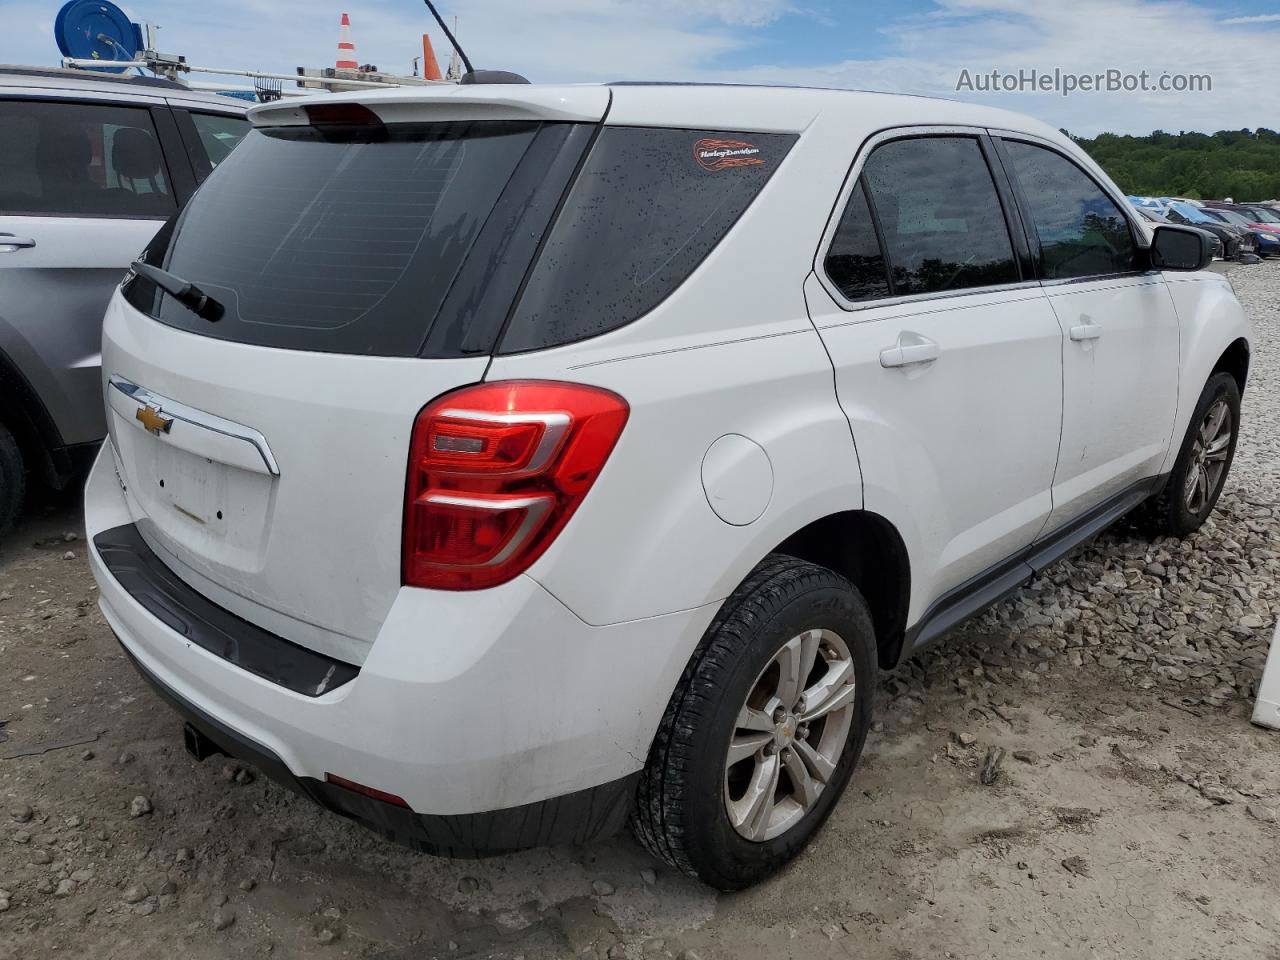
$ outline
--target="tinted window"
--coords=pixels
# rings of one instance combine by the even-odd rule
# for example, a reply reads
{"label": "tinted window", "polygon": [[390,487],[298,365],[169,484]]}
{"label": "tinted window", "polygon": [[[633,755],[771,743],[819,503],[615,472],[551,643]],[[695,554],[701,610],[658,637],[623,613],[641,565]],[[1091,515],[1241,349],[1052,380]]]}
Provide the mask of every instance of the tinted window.
{"label": "tinted window", "polygon": [[1043,276],[1047,279],[1061,279],[1128,272],[1136,269],[1136,253],[1128,222],[1116,203],[1080,168],[1055,151],[1022,142],[1008,141],[1005,145],[1025,197],[1040,241]]}
{"label": "tinted window", "polygon": [[142,108],[14,100],[0,102],[0,213],[11,214],[166,218],[176,210],[165,166],[149,111]]}
{"label": "tinted window", "polygon": [[127,292],[132,303],[154,309],[153,297],[160,296],[158,316],[164,323],[212,337],[283,348],[376,355],[415,356],[467,255],[538,129],[538,124],[484,121],[349,128],[288,127],[253,129],[202,185],[179,218],[169,240],[163,231],[148,249],[148,259],[196,285],[226,306],[226,317],[213,325],[135,279]]}
{"label": "tinted window", "polygon": [[191,118],[210,170],[217,167],[241,141],[248,132],[251,126],[248,120],[242,117],[219,114],[191,113]]}
{"label": "tinted window", "polygon": [[500,349],[515,352],[584,339],[621,326],[650,311],[677,288],[724,236],[770,178],[796,138],[792,136],[664,129],[615,127],[602,130],[539,257]]}
{"label": "tinted window", "polygon": [[825,268],[829,277],[846,298],[853,301],[888,296],[890,292],[886,267],[867,202],[863,182],[859,181],[853,190],[825,258]]}
{"label": "tinted window", "polygon": [[1020,279],[996,187],[977,139],[965,137],[939,137],[893,141],[875,149],[862,171],[882,231],[895,295],[927,293],[1016,282]]}

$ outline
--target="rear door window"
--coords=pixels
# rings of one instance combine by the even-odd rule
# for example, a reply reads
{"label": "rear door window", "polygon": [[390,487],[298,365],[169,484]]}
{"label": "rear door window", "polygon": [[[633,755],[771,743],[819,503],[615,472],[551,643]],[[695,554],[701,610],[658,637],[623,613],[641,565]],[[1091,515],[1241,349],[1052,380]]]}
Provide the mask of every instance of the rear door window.
{"label": "rear door window", "polygon": [[882,233],[890,270],[892,292],[896,295],[928,294],[1018,282],[1020,275],[996,185],[977,138],[961,136],[933,136],[890,141],[876,148],[864,165],[862,176]]}
{"label": "rear door window", "polygon": [[653,309],[681,285],[728,232],[772,176],[796,139],[790,135],[659,128],[606,127],[599,135],[535,265],[499,350],[504,353],[527,351],[584,339],[621,327]]}
{"label": "rear door window", "polygon": [[245,117],[225,114],[189,112],[195,137],[187,137],[187,145],[198,179],[202,181],[222,162],[249,132],[251,124]]}
{"label": "rear door window", "polygon": [[887,268],[867,202],[864,182],[860,179],[853,189],[823,263],[828,276],[848,301],[857,301],[890,296]]}
{"label": "rear door window", "polygon": [[463,262],[541,125],[527,122],[481,121],[376,126],[258,128],[251,130],[202,185],[170,231],[160,232],[145,258],[196,285],[226,307],[224,319],[212,325],[135,277],[126,292],[131,302],[169,325],[216,338],[281,348],[386,356],[416,356]]}
{"label": "rear door window", "polygon": [[23,100],[0,100],[0,214],[166,219],[176,211],[168,173],[149,109],[101,104]]}
{"label": "rear door window", "polygon": [[1112,275],[1137,270],[1137,256],[1129,222],[1116,202],[1090,177],[1072,162],[1053,150],[1021,141],[1005,140],[1003,145],[1018,180],[1040,243],[1043,278],[1047,280]]}

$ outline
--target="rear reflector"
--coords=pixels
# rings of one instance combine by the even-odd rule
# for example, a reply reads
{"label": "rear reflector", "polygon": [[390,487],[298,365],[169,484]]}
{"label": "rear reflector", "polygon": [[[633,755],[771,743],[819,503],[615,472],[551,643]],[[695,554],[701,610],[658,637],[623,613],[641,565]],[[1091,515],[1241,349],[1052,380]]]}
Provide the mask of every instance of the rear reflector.
{"label": "rear reflector", "polygon": [[330,773],[326,772],[325,777],[326,782],[373,799],[409,809],[407,802],[399,796],[357,783]]}
{"label": "rear reflector", "polygon": [[551,544],[585,497],[608,458],[629,416],[629,407],[620,396],[599,388],[549,381],[505,381],[464,388],[435,400],[420,412],[415,422],[411,445],[404,520],[402,569],[404,585],[455,590],[479,589],[506,582],[528,568]]}

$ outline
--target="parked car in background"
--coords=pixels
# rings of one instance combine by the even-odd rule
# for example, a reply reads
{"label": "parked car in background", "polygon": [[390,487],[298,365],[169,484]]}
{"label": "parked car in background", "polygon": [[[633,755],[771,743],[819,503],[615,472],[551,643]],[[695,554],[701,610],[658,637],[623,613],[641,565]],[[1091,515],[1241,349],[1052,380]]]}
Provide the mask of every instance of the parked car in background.
{"label": "parked car in background", "polygon": [[1191,205],[1179,200],[1172,200],[1163,209],[1162,214],[1169,222],[1191,226],[1206,230],[1218,237],[1224,246],[1224,256],[1229,259],[1235,259],[1244,254],[1256,254],[1258,245],[1252,231],[1244,227],[1225,223],[1207,214],[1205,210]]}
{"label": "parked car in background", "polygon": [[235,754],[331,809],[426,851],[461,857],[598,838],[628,820],[652,854],[720,889],[740,889],[776,871],[806,846],[845,791],[872,723],[879,670],[891,669],[1133,509],[1156,534],[1186,537],[1209,517],[1232,464],[1252,331],[1227,279],[1211,270],[1205,232],[1141,221],[1101,169],[1058,129],[1003,110],[912,96],[746,86],[477,84],[343,95],[253,107],[254,129],[135,265],[107,309],[102,355],[111,431],[85,489],[89,554],[104,616],[141,672],[184,716],[192,754]]}
{"label": "parked car in background", "polygon": [[[1212,230],[1196,227],[1191,227],[1207,235],[1211,243],[1212,256],[1216,259],[1223,259],[1225,247],[1222,239]],[[1157,212],[1153,207],[1136,205],[1135,209],[1144,219],[1153,224],[1169,223],[1176,222]]]}
{"label": "parked car in background", "polygon": [[1210,217],[1221,222],[1237,226],[1249,232],[1257,247],[1257,251],[1260,256],[1268,257],[1280,254],[1280,234],[1260,225],[1254,224],[1251,219],[1233,208],[1221,207],[1204,207],[1201,212]]}
{"label": "parked car in background", "polygon": [[248,129],[243,101],[194,92],[172,81],[69,70],[0,66],[0,532],[7,528],[20,508],[29,476],[58,489],[91,457],[105,433],[99,357],[103,309],[129,264]]}
{"label": "parked car in background", "polygon": [[[1151,206],[1134,205],[1134,210],[1138,210],[1138,215],[1151,224],[1176,223],[1175,219],[1171,220]],[[1218,260],[1226,259],[1226,245],[1218,234],[1209,229],[1196,228],[1207,234],[1212,244],[1213,259]],[[1235,241],[1233,257],[1239,254],[1239,241]]]}
{"label": "parked car in background", "polygon": [[1275,233],[1280,233],[1280,215],[1263,205],[1253,204],[1236,204],[1232,209],[1250,221],[1250,227]]}

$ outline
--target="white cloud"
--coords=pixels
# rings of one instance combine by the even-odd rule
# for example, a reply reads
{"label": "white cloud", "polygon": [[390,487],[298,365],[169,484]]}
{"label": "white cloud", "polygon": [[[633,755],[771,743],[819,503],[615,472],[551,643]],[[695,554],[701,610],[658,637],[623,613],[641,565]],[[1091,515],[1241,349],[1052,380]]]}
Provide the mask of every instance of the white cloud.
{"label": "white cloud", "polygon": [[[1019,109],[1077,133],[1236,128],[1275,124],[1280,112],[1280,30],[1271,25],[1280,14],[1217,20],[1211,9],[1186,0],[1074,0],[1034,3],[1023,0],[940,0],[930,13],[886,19],[879,38],[890,47],[885,57],[784,66],[758,62],[753,53],[768,26],[791,14],[817,20],[812,0],[447,0],[443,13],[459,16],[459,37],[477,67],[513,69],[537,81],[603,81],[619,79],[724,80],[877,89],[976,100]],[[333,63],[340,12],[351,11],[358,58],[392,71],[407,71],[422,32],[429,32],[442,62],[449,52],[427,10],[415,0],[377,3],[342,0],[217,0],[198,4],[171,0],[129,0],[127,12],[161,25],[160,48],[186,55],[190,63],[289,72],[297,65],[322,66]],[[1211,74],[1212,94],[986,94],[955,91],[962,68],[972,73],[1056,68],[1080,74],[1119,69]],[[0,59],[33,63],[53,63],[52,1],[5,0],[6,35]]]}
{"label": "white cloud", "polygon": [[1280,14],[1264,14],[1266,15],[1245,16],[1228,18],[1219,22],[1225,25],[1237,25],[1280,22]]}

